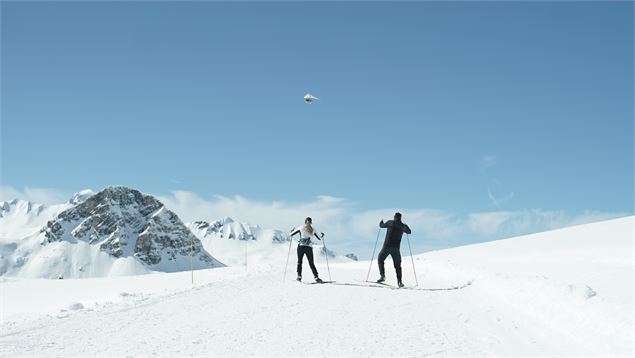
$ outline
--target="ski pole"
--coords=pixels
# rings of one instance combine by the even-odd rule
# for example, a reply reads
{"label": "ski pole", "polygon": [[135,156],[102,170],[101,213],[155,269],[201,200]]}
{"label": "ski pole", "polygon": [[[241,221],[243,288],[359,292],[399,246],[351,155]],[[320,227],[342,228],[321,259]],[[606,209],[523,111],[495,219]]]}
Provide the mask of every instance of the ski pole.
{"label": "ski pole", "polygon": [[415,276],[416,286],[418,286],[418,281],[417,277],[414,263],[414,259],[412,253],[409,237],[409,234],[407,234],[407,238],[408,244],[409,249],[412,263],[414,275]]}
{"label": "ski pole", "polygon": [[379,228],[378,231],[376,241],[371,259],[367,276],[366,281],[368,281],[370,273],[372,266],[372,264],[378,241],[380,234],[381,228]]}
{"label": "ski pole", "polygon": [[329,264],[328,259],[329,254],[327,249],[326,246],[324,237],[322,237],[323,244],[326,258],[327,268],[329,276],[329,281],[332,281],[331,276]]}
{"label": "ski pole", "polygon": [[290,253],[292,242],[293,241],[292,237],[289,237],[289,246],[287,258],[285,266],[285,269],[283,278],[283,282],[284,282],[286,278],[286,274],[288,266],[288,264]]}
{"label": "ski pole", "polygon": [[193,286],[194,284],[194,279],[193,260],[193,239],[191,236],[190,241],[190,255],[191,261],[190,259],[191,269],[191,282]]}
{"label": "ski pole", "polygon": [[247,239],[245,239],[244,242],[244,254],[245,270],[246,274],[248,271],[248,260],[247,249],[248,251],[247,244]]}

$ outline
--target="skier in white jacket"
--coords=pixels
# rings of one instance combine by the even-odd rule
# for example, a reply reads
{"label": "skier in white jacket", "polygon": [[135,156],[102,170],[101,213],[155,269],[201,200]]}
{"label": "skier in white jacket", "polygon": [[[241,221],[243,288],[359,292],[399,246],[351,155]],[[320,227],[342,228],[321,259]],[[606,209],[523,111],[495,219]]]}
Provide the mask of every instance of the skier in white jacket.
{"label": "skier in white jacket", "polygon": [[316,230],[312,227],[312,218],[307,217],[303,225],[296,228],[292,229],[290,235],[293,236],[300,233],[300,236],[297,251],[297,273],[298,275],[297,280],[302,281],[302,263],[304,255],[306,255],[316,282],[320,283],[323,282],[319,277],[318,272],[315,266],[311,239],[314,235],[319,241],[324,235],[324,233],[317,234]]}

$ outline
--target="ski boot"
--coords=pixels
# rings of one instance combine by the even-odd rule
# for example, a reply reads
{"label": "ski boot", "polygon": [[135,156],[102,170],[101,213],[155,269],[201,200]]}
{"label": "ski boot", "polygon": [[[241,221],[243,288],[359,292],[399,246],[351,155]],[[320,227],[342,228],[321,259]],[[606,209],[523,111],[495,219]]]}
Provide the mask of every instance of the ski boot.
{"label": "ski boot", "polygon": [[385,276],[383,275],[379,276],[381,277],[375,282],[379,283],[383,283],[385,280]]}
{"label": "ski boot", "polygon": [[404,285],[400,280],[398,283],[398,287],[401,288],[405,287],[404,286]]}
{"label": "ski boot", "polygon": [[315,282],[318,283],[323,283],[323,280],[318,277],[315,277]]}
{"label": "ski boot", "polygon": [[300,275],[298,275],[296,280],[300,282],[302,280],[302,276]]}

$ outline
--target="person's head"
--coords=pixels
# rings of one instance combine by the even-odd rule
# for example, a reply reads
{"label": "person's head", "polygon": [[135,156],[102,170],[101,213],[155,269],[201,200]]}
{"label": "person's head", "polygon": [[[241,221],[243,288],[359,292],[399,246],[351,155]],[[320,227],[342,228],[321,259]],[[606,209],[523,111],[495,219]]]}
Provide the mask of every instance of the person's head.
{"label": "person's head", "polygon": [[394,220],[397,221],[401,221],[401,218],[402,216],[400,212],[396,212],[394,215]]}
{"label": "person's head", "polygon": [[307,229],[310,235],[312,236],[314,232],[314,230],[312,226],[312,219],[309,217],[308,216],[305,220],[305,226]]}

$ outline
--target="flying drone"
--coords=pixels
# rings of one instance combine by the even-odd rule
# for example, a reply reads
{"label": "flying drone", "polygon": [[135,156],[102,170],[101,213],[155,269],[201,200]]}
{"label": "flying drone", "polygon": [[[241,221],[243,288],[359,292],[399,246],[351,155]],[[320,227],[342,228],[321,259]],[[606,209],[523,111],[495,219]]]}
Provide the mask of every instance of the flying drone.
{"label": "flying drone", "polygon": [[307,104],[311,104],[314,100],[318,100],[320,99],[308,93],[307,92],[304,96],[304,100]]}

